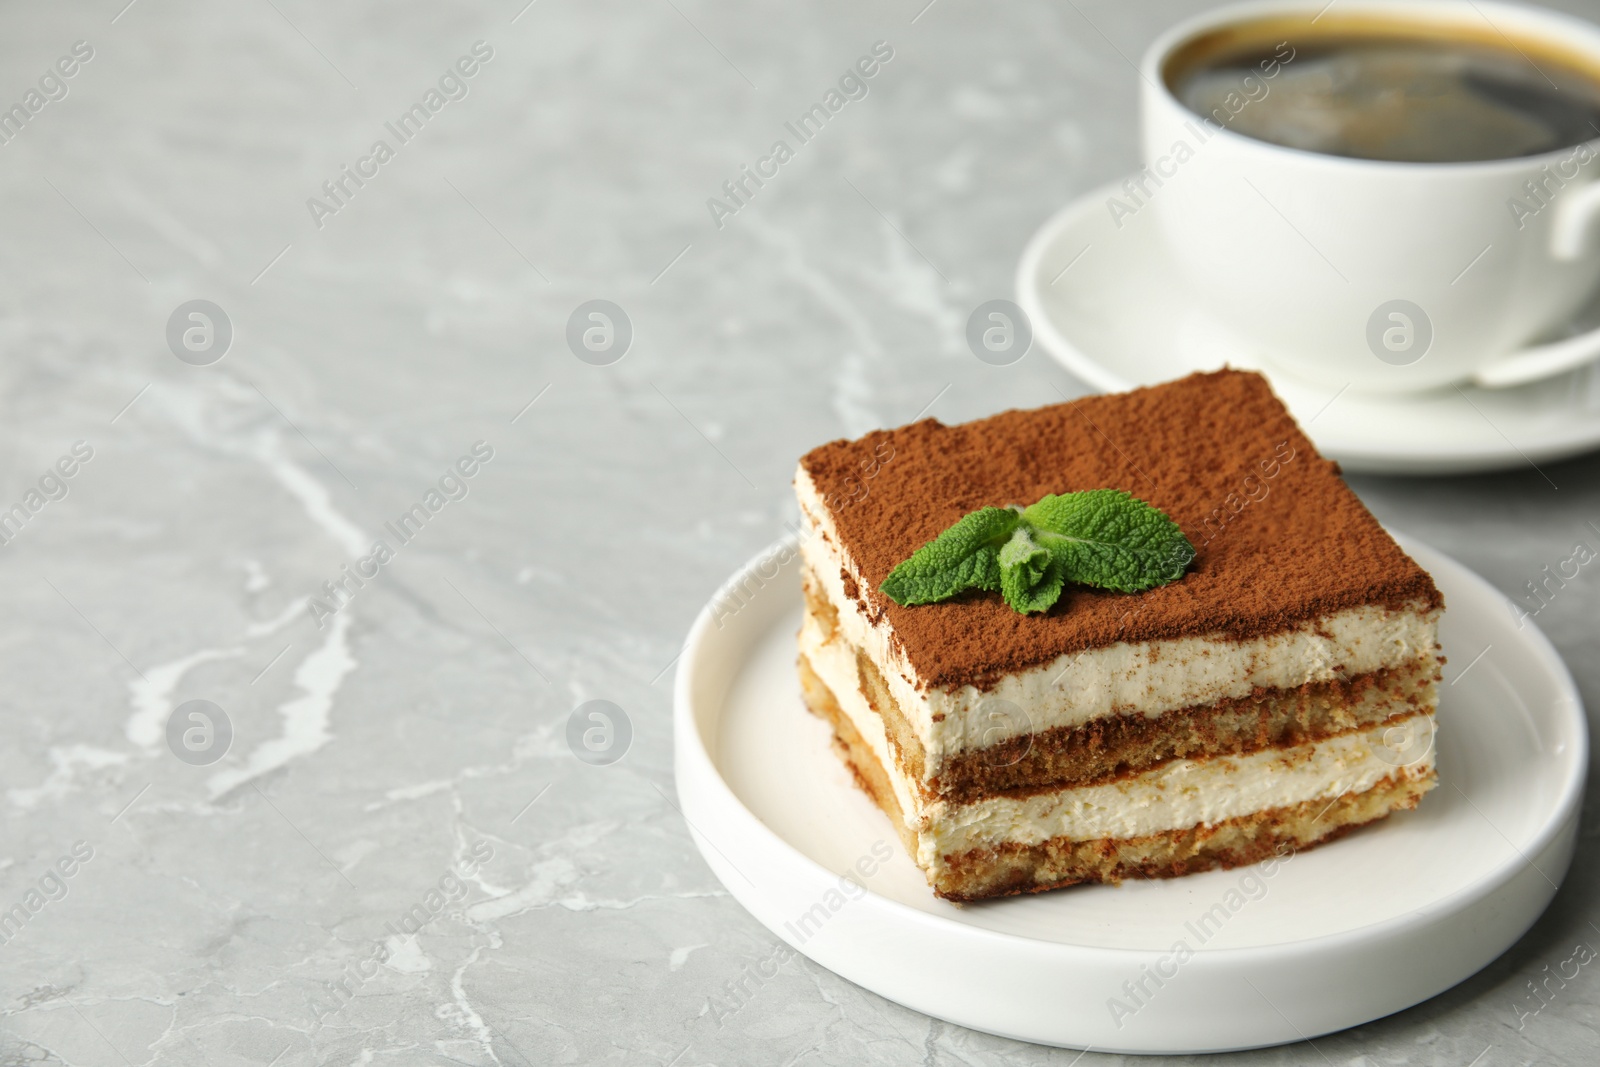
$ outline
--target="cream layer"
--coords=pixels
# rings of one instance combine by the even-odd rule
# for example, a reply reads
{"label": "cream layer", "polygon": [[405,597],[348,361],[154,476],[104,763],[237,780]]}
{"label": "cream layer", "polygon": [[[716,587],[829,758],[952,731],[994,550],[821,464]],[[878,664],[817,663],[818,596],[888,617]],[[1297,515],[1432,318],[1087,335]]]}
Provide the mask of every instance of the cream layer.
{"label": "cream layer", "polygon": [[[928,779],[938,775],[947,757],[995,744],[1023,733],[1082,724],[1104,716],[1140,714],[1153,718],[1173,710],[1249,695],[1256,688],[1288,688],[1412,664],[1436,656],[1438,612],[1420,603],[1406,611],[1368,605],[1329,615],[1284,632],[1240,641],[1218,635],[1149,642],[1126,642],[1064,655],[1044,665],[1005,676],[987,691],[970,685],[940,689],[921,681],[896,648],[888,622],[873,623],[844,591],[843,571],[861,588],[870,587],[851,559],[838,550],[839,538],[829,510],[803,467],[794,480],[806,527],[801,538],[801,557],[837,611],[843,637],[870,655],[924,749]],[[981,703],[993,697],[1012,702],[1026,713],[1021,717],[978,716]]]}
{"label": "cream layer", "polygon": [[[1060,836],[1074,841],[1133,837],[1217,822],[1265,810],[1366,791],[1393,774],[1421,781],[1434,774],[1434,748],[1407,766],[1397,766],[1383,743],[1387,730],[1407,728],[1404,722],[1328,739],[1313,744],[1203,760],[1177,760],[1115,782],[1016,796],[999,796],[963,804],[926,798],[895,759],[881,719],[861,694],[854,652],[838,633],[829,641],[809,613],[800,632],[800,649],[888,773],[909,830],[917,837],[917,862],[927,870],[947,856],[1008,843],[1035,845]],[[1431,714],[1416,715],[1418,732],[1431,733]]]}

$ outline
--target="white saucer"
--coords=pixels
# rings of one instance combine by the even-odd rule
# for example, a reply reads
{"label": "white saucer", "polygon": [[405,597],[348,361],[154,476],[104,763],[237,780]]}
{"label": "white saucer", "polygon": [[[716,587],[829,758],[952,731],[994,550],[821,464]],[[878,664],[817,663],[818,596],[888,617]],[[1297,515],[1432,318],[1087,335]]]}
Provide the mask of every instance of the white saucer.
{"label": "white saucer", "polygon": [[[1519,631],[1506,598],[1459,564],[1422,545],[1403,539],[1406,549],[1433,575],[1449,606],[1441,632],[1449,663],[1439,718],[1440,785],[1420,806],[1323,848],[1298,855],[1265,878],[1257,867],[1112,886],[1085,886],[961,907],[936,899],[903,850],[888,821],[857,787],[830,748],[830,727],[804,710],[795,673],[795,638],[802,607],[793,541],[774,546],[740,571],[700,615],[688,637],[675,688],[675,771],[682,812],[707,863],[734,897],[777,936],[835,973],[903,1005],[967,1027],[1033,1042],[1113,1052],[1204,1052],[1286,1043],[1365,1023],[1429,998],[1475,973],[1518,939],[1551,900],[1571,858],[1587,761],[1587,734],[1577,690],[1556,652],[1531,623]],[[1162,959],[1180,936],[1197,950],[1146,1002],[1118,1025],[1107,1002]],[[1186,927],[1218,904],[1225,911],[1202,948]],[[865,857],[867,892],[840,878]]]}
{"label": "white saucer", "polygon": [[1557,460],[1600,447],[1600,364],[1524,386],[1496,391],[1466,385],[1397,400],[1307,384],[1267,365],[1260,347],[1215,319],[1182,284],[1164,253],[1153,211],[1147,207],[1116,225],[1105,205],[1111,194],[1121,195],[1121,182],[1084,194],[1048,221],[1027,245],[1017,272],[1018,302],[1031,320],[1037,342],[1079,379],[1101,390],[1119,391],[1225,365],[1262,370],[1323,453],[1352,471],[1422,474],[1492,470]]}

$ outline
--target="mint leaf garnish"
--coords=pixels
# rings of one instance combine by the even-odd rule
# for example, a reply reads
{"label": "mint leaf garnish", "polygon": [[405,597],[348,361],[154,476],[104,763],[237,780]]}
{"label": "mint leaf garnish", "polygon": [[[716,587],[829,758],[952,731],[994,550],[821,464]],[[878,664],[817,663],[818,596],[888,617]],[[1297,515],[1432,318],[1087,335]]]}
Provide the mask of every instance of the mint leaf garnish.
{"label": "mint leaf garnish", "polygon": [[1022,520],[1018,509],[986,507],[966,515],[896,567],[879,588],[899,604],[910,606],[941,601],[973,588],[996,592],[1002,587],[998,551]]}
{"label": "mint leaf garnish", "polygon": [[1000,550],[998,556],[1001,572],[1001,592],[1007,603],[1019,613],[1041,612],[1048,609],[1060,595],[1065,582],[1065,568],[1052,557],[1052,553],[1035,540],[1033,527],[1020,522],[1011,538]]}
{"label": "mint leaf garnish", "polygon": [[1048,611],[1069,582],[1124,592],[1139,592],[1180,579],[1196,552],[1177,524],[1163,512],[1121,490],[1103,489],[1047,496],[1026,508],[982,508],[965,516],[894,569],[879,589],[904,607],[942,601],[970,589],[998,591],[1013,609],[1023,614]]}
{"label": "mint leaf garnish", "polygon": [[1022,511],[1024,521],[1037,530],[1039,539],[1066,568],[1069,581],[1125,592],[1138,592],[1179,579],[1196,553],[1175,522],[1159,510],[1121,490],[1103,489],[1045,497]]}

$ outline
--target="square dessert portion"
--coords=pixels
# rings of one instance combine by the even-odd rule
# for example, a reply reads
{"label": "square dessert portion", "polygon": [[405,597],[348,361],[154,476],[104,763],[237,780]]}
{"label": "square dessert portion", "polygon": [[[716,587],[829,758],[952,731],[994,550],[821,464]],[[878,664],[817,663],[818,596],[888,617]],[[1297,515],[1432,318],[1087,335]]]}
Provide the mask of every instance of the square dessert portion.
{"label": "square dessert portion", "polygon": [[[802,540],[806,613],[800,636],[799,672],[807,705],[832,725],[838,750],[941,897],[968,900],[1132,877],[1165,877],[1243,864],[1324,842],[1417,802],[1436,783],[1432,739],[1440,666],[1437,627],[1443,600],[1428,574],[1403,552],[1314,448],[1260,375],[1224,370],[1114,396],[1097,396],[948,427],[933,419],[822,446],[802,457],[794,482],[806,527]],[[969,512],[988,506],[1028,505],[1048,495],[1107,488],[1127,491],[1174,519],[1196,551],[1181,579],[1143,592],[1121,593],[1069,584],[1049,611],[1022,615],[994,592],[971,590],[944,602],[902,607],[879,589],[894,568]]]}

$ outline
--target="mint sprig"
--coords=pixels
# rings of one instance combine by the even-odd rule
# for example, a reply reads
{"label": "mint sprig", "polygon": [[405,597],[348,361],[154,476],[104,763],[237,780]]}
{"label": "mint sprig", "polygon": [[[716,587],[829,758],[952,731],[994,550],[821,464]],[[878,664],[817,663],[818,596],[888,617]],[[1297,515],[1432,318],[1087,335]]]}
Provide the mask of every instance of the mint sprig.
{"label": "mint sprig", "polygon": [[1121,490],[1101,489],[1047,496],[1027,507],[986,507],[967,514],[894,568],[879,589],[898,604],[910,606],[944,601],[970,589],[999,592],[1013,609],[1023,614],[1044,612],[1054,605],[1068,582],[1124,592],[1138,592],[1178,580],[1194,557],[1196,551],[1174,521],[1163,512]]}

